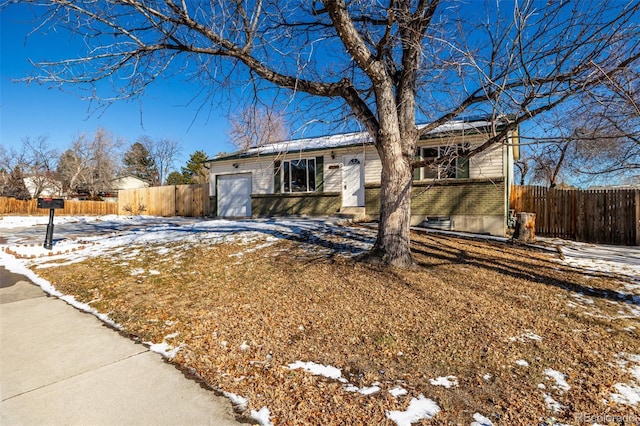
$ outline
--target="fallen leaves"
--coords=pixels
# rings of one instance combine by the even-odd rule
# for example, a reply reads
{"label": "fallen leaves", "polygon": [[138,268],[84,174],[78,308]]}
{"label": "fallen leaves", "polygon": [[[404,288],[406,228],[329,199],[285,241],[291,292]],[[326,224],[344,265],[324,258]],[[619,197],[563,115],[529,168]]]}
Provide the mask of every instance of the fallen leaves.
{"label": "fallen leaves", "polygon": [[[343,249],[340,237],[325,238],[317,249],[308,241],[282,239],[277,241],[254,238],[248,242],[195,243],[130,247],[109,256],[75,264],[36,270],[59,290],[87,302],[122,325],[126,331],[143,341],[160,343],[171,334],[168,344],[182,347],[173,360],[218,389],[248,398],[244,415],[268,407],[273,424],[391,424],[387,412],[403,412],[421,396],[436,402],[440,410],[430,422],[471,424],[473,413],[482,413],[497,424],[534,424],[549,416],[571,421],[574,413],[604,411],[614,414],[637,413],[637,406],[603,405],[603,396],[610,395],[616,383],[624,383],[625,373],[611,362],[618,353],[640,353],[636,319],[618,314],[621,302],[591,295],[588,303],[576,295],[578,289],[595,289],[596,296],[618,291],[624,284],[606,277],[587,278],[575,270],[561,266],[549,254],[521,247],[430,234],[413,236],[413,253],[421,269],[408,271],[392,270],[358,263],[342,252],[331,252],[332,243]],[[564,407],[554,414],[549,411],[539,384],[547,383],[545,373],[549,369],[565,374],[570,390],[553,398]],[[296,360],[340,368],[345,382],[289,368]],[[458,386],[434,386],[441,377]],[[380,388],[368,395],[348,390]],[[388,391],[404,389],[394,397]],[[527,361],[518,367],[514,360]]]}

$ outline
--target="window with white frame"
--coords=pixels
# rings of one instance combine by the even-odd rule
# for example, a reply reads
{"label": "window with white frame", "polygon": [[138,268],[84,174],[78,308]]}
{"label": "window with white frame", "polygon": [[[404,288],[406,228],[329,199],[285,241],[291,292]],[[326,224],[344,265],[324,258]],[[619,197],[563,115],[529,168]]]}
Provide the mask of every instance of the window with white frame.
{"label": "window with white frame", "polygon": [[468,145],[458,145],[423,147],[418,148],[417,157],[418,160],[427,162],[441,160],[436,163],[428,164],[425,166],[415,170],[414,178],[417,180],[469,178],[469,157],[466,155],[468,151]]}

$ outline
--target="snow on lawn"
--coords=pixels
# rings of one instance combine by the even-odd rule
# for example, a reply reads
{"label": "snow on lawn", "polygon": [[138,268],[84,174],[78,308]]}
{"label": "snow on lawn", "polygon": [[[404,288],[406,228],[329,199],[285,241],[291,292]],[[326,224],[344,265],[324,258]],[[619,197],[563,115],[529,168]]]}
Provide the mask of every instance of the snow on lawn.
{"label": "snow on lawn", "polygon": [[558,413],[562,411],[565,407],[554,399],[553,397],[546,393],[543,393],[543,396],[545,404],[548,410],[554,413]]}
{"label": "snow on lawn", "polygon": [[[31,227],[41,225],[47,225],[49,221],[49,218],[46,214],[41,216],[4,216],[0,217],[0,229],[7,229],[27,227]],[[119,223],[123,217],[115,215],[105,215],[103,216],[55,216],[54,220],[54,224],[57,225],[69,223],[78,223],[82,222],[91,223],[97,223],[99,222],[106,223],[114,221]],[[146,218],[150,218],[153,222],[157,222],[158,218],[152,217],[137,216],[136,219],[139,223]]]}
{"label": "snow on lawn", "polygon": [[493,426],[493,423],[486,417],[485,417],[478,413],[473,414],[473,418],[475,421],[471,423],[471,426]]}
{"label": "snow on lawn", "polygon": [[389,390],[389,393],[395,398],[406,395],[408,392],[407,390],[399,386],[397,386]]}
{"label": "snow on lawn", "polygon": [[271,416],[269,409],[266,407],[262,407],[259,411],[253,410],[251,410],[251,418],[257,421],[260,425],[267,426],[273,426],[273,424],[270,419],[270,414]]}
{"label": "snow on lawn", "polygon": [[[632,378],[631,383],[617,383],[613,386],[618,392],[611,394],[612,401],[619,404],[636,405],[640,403],[640,355],[634,354],[618,354],[619,358],[617,361],[619,366],[630,374]],[[629,364],[636,364],[630,367]]]}
{"label": "snow on lawn", "polygon": [[[26,217],[6,216],[0,218],[0,264],[12,272],[24,275],[48,293],[61,299],[81,310],[93,314],[116,329],[122,329],[106,315],[100,313],[87,304],[79,302],[72,297],[62,294],[47,281],[37,276],[30,268],[53,267],[73,263],[100,256],[121,253],[123,248],[130,249],[129,258],[135,258],[138,249],[153,243],[159,252],[168,255],[172,252],[168,244],[212,244],[232,242],[247,246],[247,250],[236,253],[232,256],[242,257],[244,253],[263,249],[283,239],[295,240],[316,254],[331,254],[336,253],[348,256],[356,255],[370,248],[376,234],[368,229],[356,230],[339,226],[334,221],[321,219],[273,219],[239,221],[131,216],[106,216],[96,217],[62,216],[54,218],[54,245],[52,250],[44,249],[43,243],[49,216],[34,216]],[[318,363],[292,363],[290,368],[300,368],[332,378],[341,378],[341,371],[333,367],[325,367]],[[173,358],[180,349],[181,345],[174,346],[169,341],[176,335],[167,335],[161,343],[146,342],[150,349],[167,358]],[[251,417],[261,425],[272,425],[268,408],[264,407],[258,411],[252,410]],[[230,393],[224,393],[240,409],[246,409],[248,402],[246,398]],[[381,389],[376,384],[361,389],[356,387],[355,391],[367,396],[377,392]],[[134,268],[129,272],[133,275],[158,274],[158,271]]]}
{"label": "snow on lawn", "polygon": [[584,271],[586,273],[599,273],[616,276],[622,276],[631,280],[634,284],[633,288],[640,293],[640,247],[636,246],[622,246],[602,245],[564,240],[541,238],[542,241],[556,245],[563,256],[562,262],[566,264]]}
{"label": "snow on lawn", "polygon": [[330,366],[326,366],[312,362],[308,362],[296,361],[296,362],[289,364],[289,369],[301,369],[315,375],[318,375],[333,379],[338,379],[342,377],[342,373],[340,369]]}
{"label": "snow on lawn", "polygon": [[[257,240],[266,241],[259,247],[247,247],[248,252],[269,246],[281,239],[291,239],[301,242],[305,248],[312,249],[317,254],[328,254],[335,253],[351,256],[356,255],[368,249],[374,241],[374,231],[362,229],[356,232],[352,229],[336,225],[334,221],[321,219],[264,219],[232,221],[185,218],[164,218],[133,216],[106,216],[95,218],[62,216],[54,219],[54,245],[52,250],[46,250],[42,245],[46,229],[38,229],[38,225],[45,225],[49,218],[35,217],[4,217],[0,222],[0,229],[7,240],[7,245],[13,255],[30,259],[64,260],[68,264],[119,251],[124,247],[144,246],[150,244],[160,245],[178,242],[185,243],[208,243],[236,242],[246,245]],[[234,254],[241,258],[243,252]]]}
{"label": "snow on lawn", "polygon": [[430,419],[436,415],[440,410],[440,408],[433,400],[425,398],[422,394],[416,398],[412,398],[406,411],[387,411],[386,417],[395,422],[399,426],[410,426],[412,423],[420,421],[422,419]]}
{"label": "snow on lawn", "polygon": [[430,383],[435,386],[442,386],[446,388],[450,388],[453,386],[458,386],[458,381],[456,376],[442,376],[444,377],[439,377],[435,379],[430,379]]}
{"label": "snow on lawn", "polygon": [[[55,218],[54,245],[52,251],[42,248],[48,216],[19,217],[6,216],[0,218],[0,264],[12,272],[25,275],[45,291],[84,311],[91,313],[115,328],[121,328],[106,316],[98,313],[91,307],[57,291],[50,283],[37,276],[29,267],[47,267],[78,262],[95,257],[118,253],[127,247],[130,256],[135,256],[135,251],[153,243],[159,254],[168,256],[172,253],[170,244],[211,244],[234,242],[248,248],[233,255],[240,258],[245,253],[269,247],[282,239],[295,240],[316,254],[338,254],[354,256],[370,248],[375,238],[375,230],[342,227],[327,219],[265,219],[232,221],[185,218],[165,218],[134,216],[104,216],[98,217],[60,216]],[[605,246],[558,240],[542,239],[545,243],[556,245],[563,256],[560,262],[578,268],[588,274],[608,274],[620,277],[626,281],[625,287],[631,295],[630,303],[631,315],[640,316],[640,248]],[[612,401],[623,404],[638,404],[640,400],[640,355],[621,355],[620,367],[630,374],[631,382],[614,384],[615,392],[611,396]],[[441,409],[435,402],[421,394],[411,399],[406,411],[386,411],[387,418],[402,426],[434,417]],[[339,368],[309,362],[295,361],[287,366],[291,369],[298,369],[342,382],[344,390],[369,395],[380,391],[379,382],[360,388],[347,382]],[[181,347],[170,345],[175,335],[167,335],[161,343],[147,342],[151,349],[172,358]],[[561,393],[569,390],[565,374],[546,368],[545,373],[555,383],[550,387]],[[269,408],[264,407],[258,411],[252,410],[251,417],[262,425],[271,425]],[[456,376],[445,376],[430,380],[433,385],[448,388],[459,385]],[[525,330],[521,335],[509,338],[512,342],[541,341],[542,337],[530,330]],[[563,408],[550,394],[542,393],[546,404],[554,412]],[[229,393],[223,392],[236,406],[247,407],[248,399]],[[473,425],[492,425],[491,421],[477,412],[473,417]],[[408,393],[404,388],[396,387],[388,391],[396,398]],[[131,274],[158,274],[155,270],[132,269]],[[529,364],[524,360],[516,360],[516,364],[525,367]],[[577,294],[576,301],[589,298]],[[486,373],[485,381],[492,377]],[[504,237],[492,239],[504,241]]]}
{"label": "snow on lawn", "polygon": [[525,342],[528,340],[543,341],[542,337],[532,332],[532,331],[529,330],[519,336],[515,337],[510,337],[509,340],[514,342],[517,341],[521,342]]}
{"label": "snow on lawn", "polygon": [[550,368],[544,369],[544,374],[555,381],[555,385],[552,387],[556,388],[562,392],[569,391],[570,387],[566,381],[566,375],[558,371],[554,370]]}

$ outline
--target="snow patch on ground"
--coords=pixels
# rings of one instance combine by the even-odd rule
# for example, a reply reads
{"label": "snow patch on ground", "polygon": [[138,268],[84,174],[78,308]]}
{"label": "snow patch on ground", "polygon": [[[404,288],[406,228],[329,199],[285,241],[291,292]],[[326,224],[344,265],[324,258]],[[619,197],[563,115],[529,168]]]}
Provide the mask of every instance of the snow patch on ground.
{"label": "snow patch on ground", "polygon": [[640,247],[636,246],[617,246],[601,245],[563,240],[542,238],[541,240],[554,244],[558,247],[564,258],[562,262],[566,264],[583,270],[589,273],[600,273],[618,276],[625,276],[636,282],[640,287]]}
{"label": "snow patch on ground", "polygon": [[184,346],[182,345],[175,347],[164,341],[156,344],[150,343],[146,343],[149,344],[149,349],[153,352],[159,353],[159,354],[168,359],[173,359],[182,348]]}
{"label": "snow patch on ground", "polygon": [[450,388],[453,386],[458,386],[458,381],[456,376],[442,376],[444,377],[439,377],[435,379],[430,379],[430,383],[435,386],[442,386],[446,388]]}
{"label": "snow patch on ground", "polygon": [[516,360],[515,363],[516,365],[524,367],[529,367],[529,363],[526,360],[522,359],[518,359],[520,360]]}
{"label": "snow patch on ground", "polygon": [[223,392],[224,396],[227,397],[238,411],[243,411],[247,409],[248,401],[248,399],[246,398],[230,392]]}
{"label": "snow patch on ground", "polygon": [[407,395],[408,391],[405,389],[399,386],[398,386],[389,390],[389,392],[394,398],[398,398],[396,397]]}
{"label": "snow patch on ground", "polygon": [[544,369],[544,374],[555,381],[555,385],[553,387],[563,392],[567,392],[570,388],[569,384],[566,381],[566,375],[560,372],[550,368]]}
{"label": "snow patch on ground", "polygon": [[313,374],[322,376],[333,379],[338,379],[342,377],[341,370],[335,367],[331,366],[326,366],[312,362],[307,362],[297,361],[288,365],[289,369],[303,369],[303,370]]}
{"label": "snow patch on ground", "polygon": [[611,393],[612,401],[618,404],[637,405],[640,401],[640,386],[636,383],[627,384],[625,383],[616,383],[614,387],[618,393]]}
{"label": "snow patch on ground", "polygon": [[513,342],[517,341],[522,342],[526,342],[527,340],[542,341],[542,337],[536,334],[530,330],[528,330],[519,336],[511,337],[508,339]]}
{"label": "snow patch on ground", "polygon": [[554,399],[553,397],[548,394],[544,393],[543,392],[543,396],[545,404],[548,410],[554,413],[558,413],[562,411],[565,407]]}
{"label": "snow patch on ground", "polygon": [[364,395],[370,395],[378,392],[382,389],[378,386],[374,385],[374,386],[360,388],[358,391],[360,393]]}
{"label": "snow patch on ground", "polygon": [[475,421],[471,423],[471,426],[493,426],[493,423],[486,417],[485,417],[478,413],[473,414],[473,418]]}
{"label": "snow patch on ground", "polygon": [[270,418],[270,412],[268,408],[266,407],[262,407],[259,411],[253,410],[251,410],[251,412],[250,417],[258,422],[260,425],[265,426],[274,426]]}
{"label": "snow patch on ground", "polygon": [[[617,392],[611,394],[612,401],[618,404],[633,405],[638,405],[640,402],[640,355],[634,354],[619,354],[618,365],[632,376],[630,383],[617,383],[613,386]],[[637,364],[631,367],[627,367],[631,363]]]}
{"label": "snow patch on ground", "polygon": [[86,303],[79,302],[72,296],[62,294],[51,285],[51,283],[38,276],[26,266],[24,262],[17,259],[13,256],[0,250],[0,262],[8,271],[26,276],[30,280],[41,288],[45,293],[64,301],[70,305],[82,311],[93,315],[111,327],[118,330],[122,330],[122,326],[116,323],[105,314],[100,313]]}
{"label": "snow patch on ground", "polygon": [[406,411],[387,411],[386,417],[395,422],[397,426],[410,426],[412,423],[417,422],[423,419],[430,419],[436,415],[440,410],[440,408],[433,400],[425,398],[422,394],[416,398],[412,398]]}

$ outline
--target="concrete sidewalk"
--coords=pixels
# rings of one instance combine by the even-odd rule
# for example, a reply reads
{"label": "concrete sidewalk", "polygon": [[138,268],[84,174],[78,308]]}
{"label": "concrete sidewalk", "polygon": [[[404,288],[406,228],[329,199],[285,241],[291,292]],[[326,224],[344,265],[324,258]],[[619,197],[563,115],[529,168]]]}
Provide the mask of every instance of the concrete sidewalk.
{"label": "concrete sidewalk", "polygon": [[18,425],[237,425],[229,400],[201,387],[197,382],[188,379],[176,368],[163,361],[161,356],[109,329],[93,316],[79,311],[60,300],[46,296],[40,288],[26,281],[24,277],[10,273],[0,265],[0,422],[3,426]]}

